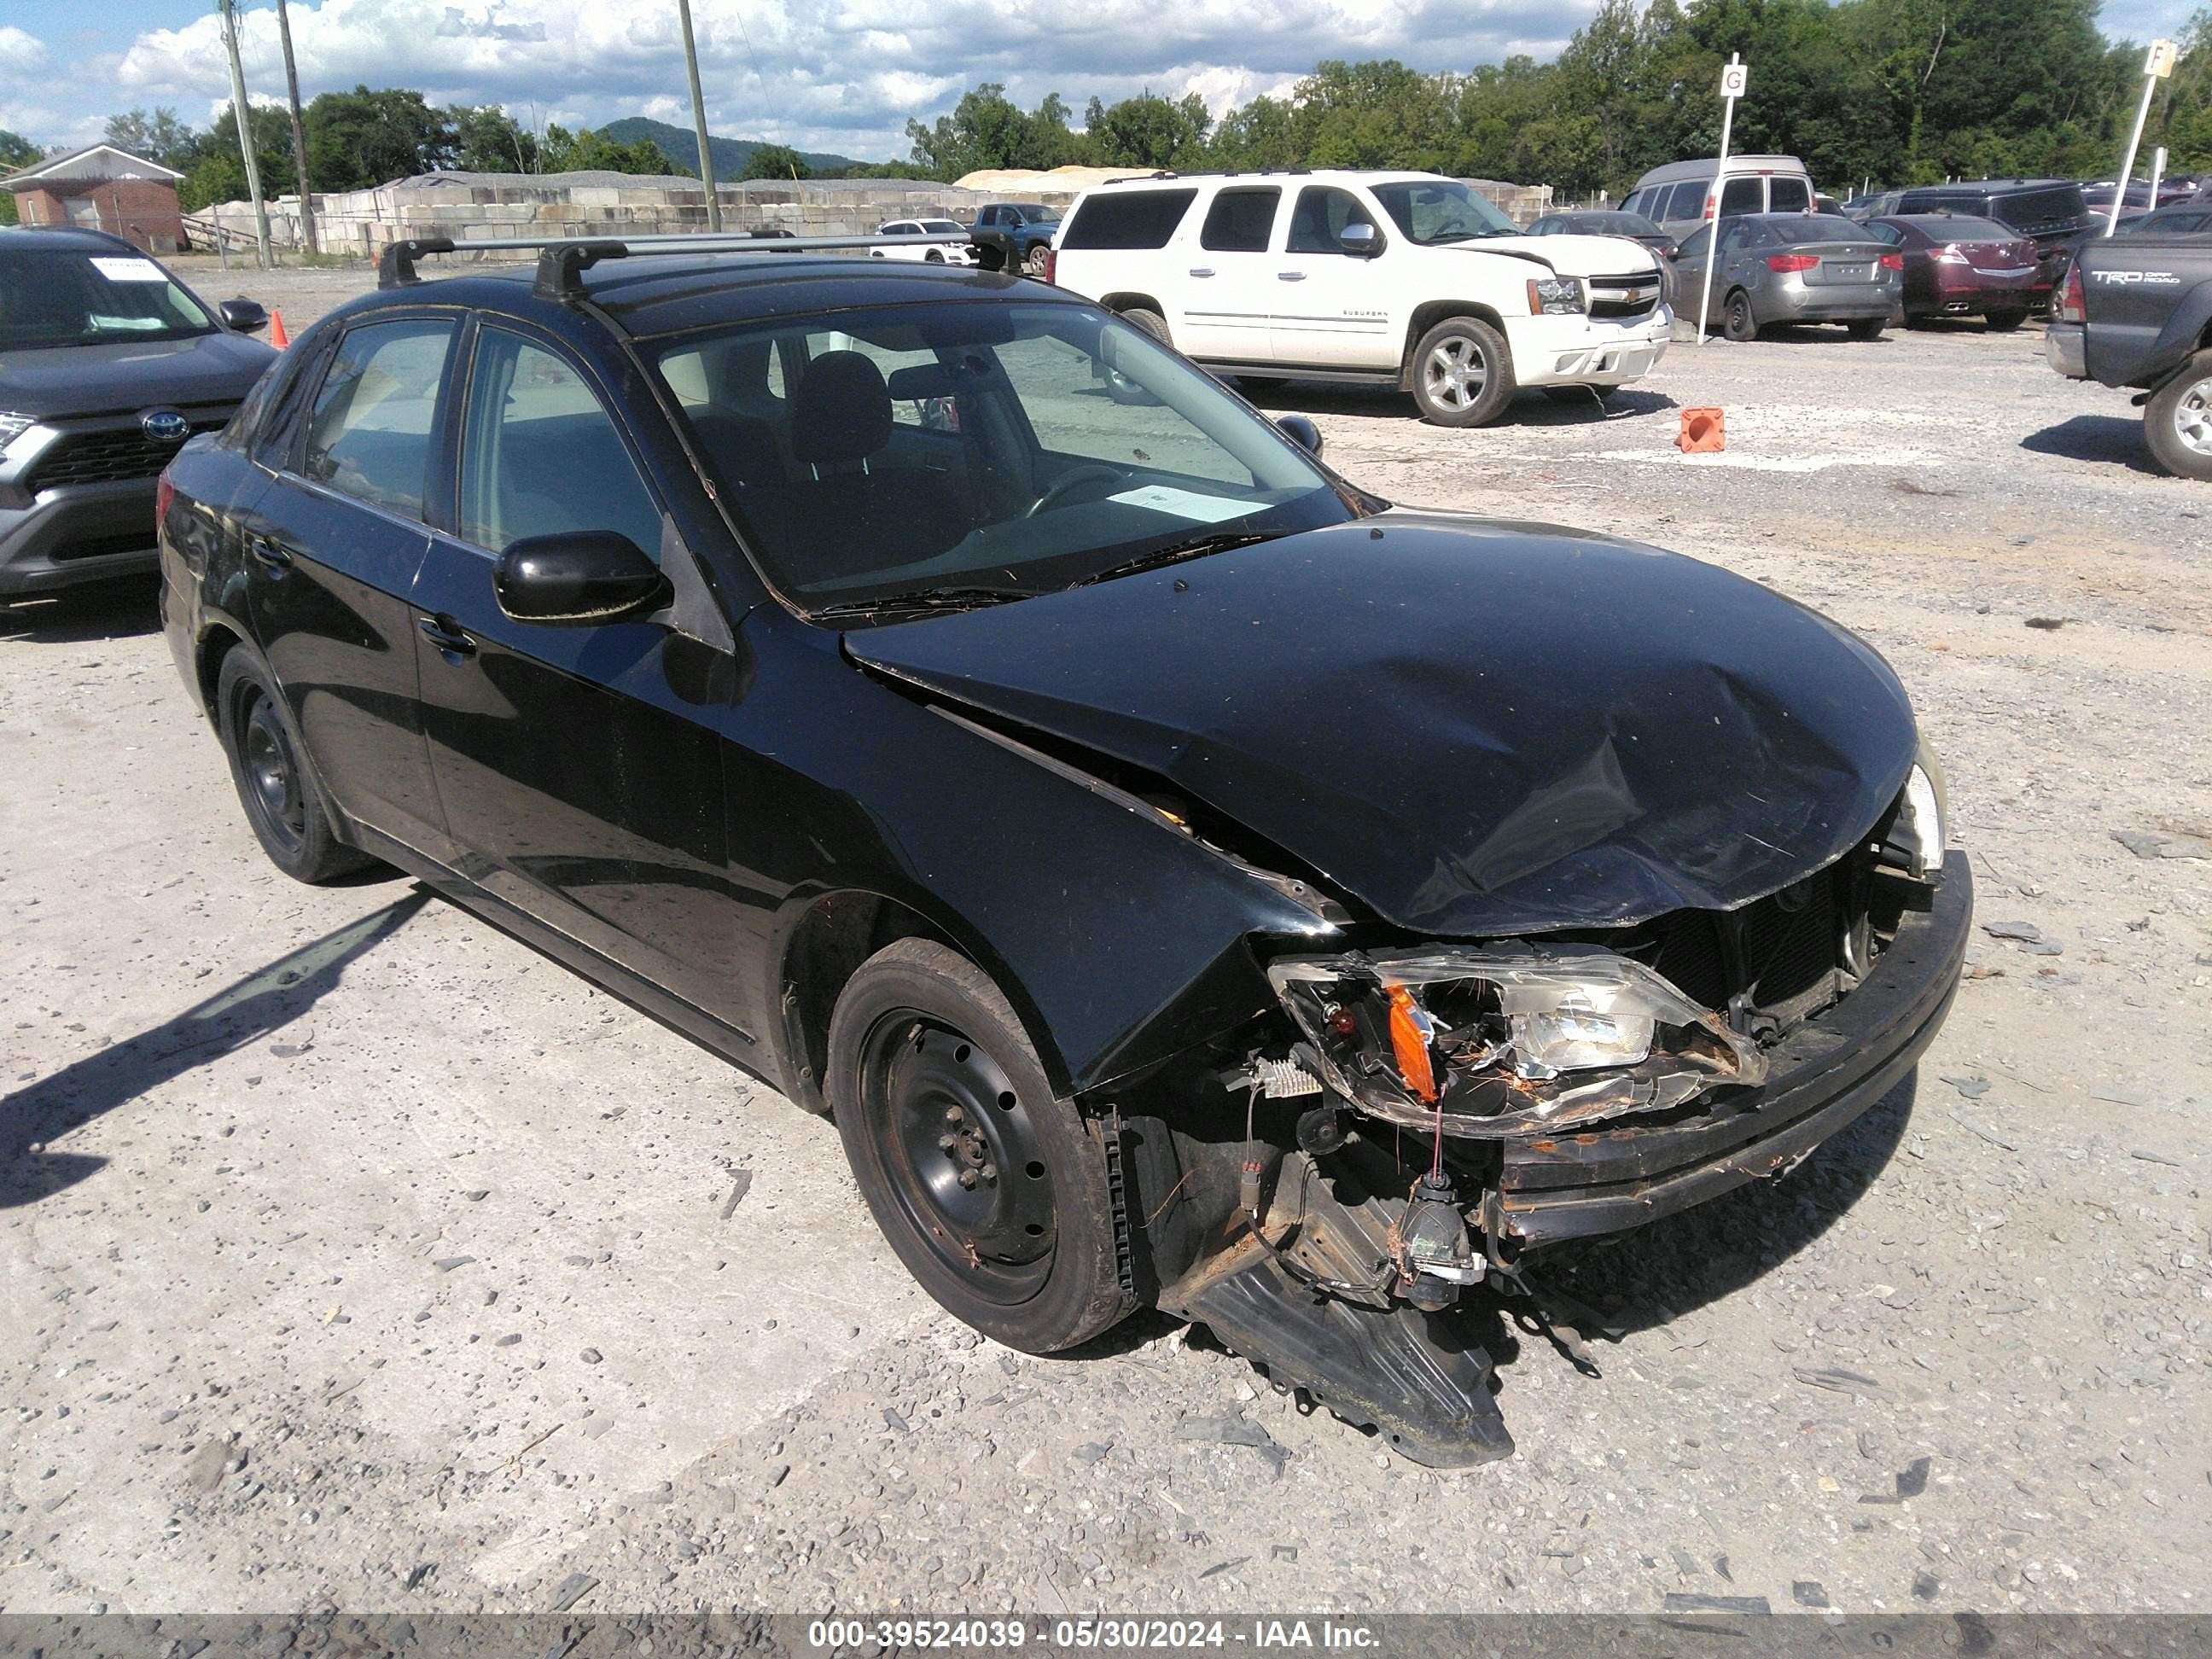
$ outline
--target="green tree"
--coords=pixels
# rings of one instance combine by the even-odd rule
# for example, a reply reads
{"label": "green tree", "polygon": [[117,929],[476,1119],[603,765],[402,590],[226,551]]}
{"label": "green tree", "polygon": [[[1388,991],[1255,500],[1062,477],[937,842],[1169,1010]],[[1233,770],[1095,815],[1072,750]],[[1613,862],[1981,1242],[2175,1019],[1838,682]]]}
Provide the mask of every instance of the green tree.
{"label": "green tree", "polygon": [[159,106],[150,113],[138,107],[107,118],[103,133],[103,141],[141,157],[185,172],[198,159],[202,136],[179,118],[173,107]]}
{"label": "green tree", "polygon": [[455,131],[447,112],[430,107],[419,91],[398,88],[371,89],[362,84],[350,92],[324,92],[307,104],[303,115],[311,180],[317,190],[335,191],[365,189],[454,165]]}
{"label": "green tree", "polygon": [[538,143],[534,137],[498,106],[471,106],[457,105],[444,109],[441,118],[451,135],[449,165],[461,171],[494,173],[531,173],[538,170]]}
{"label": "green tree", "polygon": [[1106,107],[1096,96],[1090,100],[1085,118],[1086,137],[1098,164],[1154,169],[1191,167],[1201,163],[1212,119],[1202,97],[1194,92],[1176,101],[1147,92]]}
{"label": "green tree", "polygon": [[1223,117],[1214,131],[1207,152],[1212,165],[1229,170],[1282,169],[1295,167],[1304,160],[1306,147],[1291,104],[1262,94]]}
{"label": "green tree", "polygon": [[774,143],[763,143],[752,151],[739,175],[741,180],[804,179],[812,176],[811,169],[797,150],[788,146]]}
{"label": "green tree", "polygon": [[690,170],[674,162],[649,138],[627,144],[618,143],[586,127],[572,133],[555,123],[547,126],[539,147],[540,171],[549,173],[596,171],[649,176],[693,176]]}
{"label": "green tree", "polygon": [[1048,168],[1082,161],[1088,155],[1085,142],[1069,129],[1067,107],[1057,92],[1048,95],[1035,112],[1026,113],[1006,96],[1003,83],[984,82],[965,92],[952,112],[928,126],[910,118],[906,127],[914,172],[924,177],[951,181],[978,169]]}
{"label": "green tree", "polygon": [[[179,204],[187,212],[198,211],[213,204],[246,198],[248,189],[234,112],[227,107],[196,147],[195,155],[179,189]],[[284,193],[295,173],[289,113],[282,106],[257,105],[249,106],[255,155],[264,191],[272,196]]]}
{"label": "green tree", "polygon": [[[40,148],[21,135],[5,129],[0,129],[0,173],[10,173],[27,167],[39,159],[41,154]],[[12,225],[19,222],[13,192],[0,191],[0,225]]]}

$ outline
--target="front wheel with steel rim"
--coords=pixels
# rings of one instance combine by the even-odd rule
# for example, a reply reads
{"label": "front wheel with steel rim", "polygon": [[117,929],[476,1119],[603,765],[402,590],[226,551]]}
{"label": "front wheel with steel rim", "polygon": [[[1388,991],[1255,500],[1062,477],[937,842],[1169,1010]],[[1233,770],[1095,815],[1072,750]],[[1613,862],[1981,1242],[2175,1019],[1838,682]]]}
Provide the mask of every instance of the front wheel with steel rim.
{"label": "front wheel with steel rim", "polygon": [[279,869],[301,882],[318,884],[375,862],[337,838],[331,813],[309,766],[289,710],[266,672],[241,648],[234,648],[223,660],[216,692],[218,729],[247,818],[266,854]]}
{"label": "front wheel with steel rim", "polygon": [[2146,436],[2154,456],[2163,467],[2178,476],[2199,480],[2212,479],[2212,351],[2197,353],[2179,374],[2159,388],[2148,400],[2145,413]]}
{"label": "front wheel with steel rim", "polygon": [[1488,425],[1502,416],[1517,389],[1510,349],[1501,332],[1476,317],[1447,319],[1428,330],[1415,345],[1410,366],[1411,389],[1422,416],[1436,424],[1461,428]]}
{"label": "front wheel with steel rim", "polygon": [[1054,1093],[1021,1025],[997,987],[973,963],[935,941],[909,938],[884,947],[859,969],[839,997],[830,1026],[827,1094],[856,1181],[886,1239],[926,1291],[961,1320],[1006,1345],[1038,1353],[1065,1349],[1103,1332],[1133,1310],[1116,1269],[1113,1210],[1103,1147],[1071,1103]]}

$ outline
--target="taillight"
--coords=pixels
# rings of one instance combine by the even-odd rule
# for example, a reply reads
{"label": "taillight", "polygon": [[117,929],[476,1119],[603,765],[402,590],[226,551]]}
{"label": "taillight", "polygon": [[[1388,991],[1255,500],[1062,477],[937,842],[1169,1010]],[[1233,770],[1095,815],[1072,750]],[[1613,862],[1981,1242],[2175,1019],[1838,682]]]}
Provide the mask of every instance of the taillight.
{"label": "taillight", "polygon": [[2061,293],[2056,315],[2062,320],[2077,323],[2085,322],[2085,285],[2078,266],[2069,270]]}
{"label": "taillight", "polygon": [[1046,252],[1042,276],[1042,281],[1048,284],[1054,283],[1056,280],[1057,247],[1048,246]]}
{"label": "taillight", "polygon": [[1820,261],[1817,256],[1804,254],[1777,254],[1766,256],[1765,264],[1771,270],[1779,274],[1791,274],[1812,270],[1819,264]]}
{"label": "taillight", "polygon": [[157,479],[155,524],[158,536],[169,514],[175,496],[175,488],[166,470]]}
{"label": "taillight", "polygon": [[1904,269],[1904,260],[1901,253],[1889,253],[1881,255],[1878,262],[1881,269],[1902,272]]}
{"label": "taillight", "polygon": [[1969,264],[1968,257],[1957,244],[1948,244],[1936,250],[1932,256],[1934,263],[1949,265],[1959,265]]}

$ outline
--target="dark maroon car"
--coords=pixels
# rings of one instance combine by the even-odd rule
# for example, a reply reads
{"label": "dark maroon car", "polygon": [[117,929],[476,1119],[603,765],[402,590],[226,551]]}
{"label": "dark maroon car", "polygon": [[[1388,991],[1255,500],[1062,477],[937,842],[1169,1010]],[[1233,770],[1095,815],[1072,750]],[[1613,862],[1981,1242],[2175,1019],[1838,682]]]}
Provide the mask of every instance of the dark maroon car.
{"label": "dark maroon car", "polygon": [[1904,305],[1907,323],[1925,318],[1980,316],[1990,329],[2002,331],[2019,327],[2031,313],[2047,307],[2051,284],[2039,273],[2034,241],[1991,219],[1943,214],[1890,216],[1869,221],[1868,231],[1897,245],[1905,259]]}

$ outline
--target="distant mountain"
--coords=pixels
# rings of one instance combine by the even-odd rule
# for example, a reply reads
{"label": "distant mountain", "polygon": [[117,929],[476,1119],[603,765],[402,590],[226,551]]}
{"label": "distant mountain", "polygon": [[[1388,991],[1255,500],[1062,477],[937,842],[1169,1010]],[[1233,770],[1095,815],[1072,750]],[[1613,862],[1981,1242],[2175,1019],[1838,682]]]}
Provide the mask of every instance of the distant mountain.
{"label": "distant mountain", "polygon": [[[686,173],[697,173],[697,145],[692,130],[644,117],[629,117],[611,122],[597,130],[612,142],[624,144],[650,141]],[[763,147],[763,143],[709,135],[709,148],[719,182],[736,181],[756,151]],[[800,152],[802,158],[817,175],[833,174],[862,165],[853,158],[831,154]]]}

